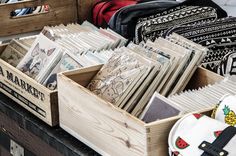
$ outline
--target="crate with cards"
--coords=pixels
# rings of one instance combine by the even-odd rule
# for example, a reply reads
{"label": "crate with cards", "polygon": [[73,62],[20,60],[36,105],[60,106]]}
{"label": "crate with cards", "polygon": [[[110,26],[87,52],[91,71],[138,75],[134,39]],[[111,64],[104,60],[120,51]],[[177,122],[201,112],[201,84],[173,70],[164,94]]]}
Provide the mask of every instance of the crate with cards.
{"label": "crate with cards", "polygon": [[[153,156],[158,155],[165,156],[168,152],[167,143],[168,133],[175,122],[185,113],[193,111],[183,108],[165,97],[174,95],[183,91],[186,87],[191,88],[197,88],[212,84],[223,79],[221,76],[199,67],[200,63],[208,49],[192,42],[176,34],[172,34],[168,39],[159,38],[154,42],[150,41],[136,45],[130,42],[127,47],[120,47],[113,50],[113,54],[106,64],[60,73],[58,76],[58,87],[60,126],[75,137],[79,139],[103,155]],[[207,113],[213,108],[213,104],[206,107],[195,108],[195,111]],[[151,112],[155,112],[152,121],[148,116]],[[160,104],[157,106],[150,106],[151,102]],[[159,99],[159,103],[154,101]]]}
{"label": "crate with cards", "polygon": [[0,57],[0,90],[38,117],[50,125],[55,125],[58,123],[57,86],[57,73],[64,71],[106,63],[112,53],[111,50],[126,44],[127,40],[116,33],[109,29],[99,29],[88,22],[84,22],[82,25],[76,24],[60,25],[53,27],[45,26],[41,33],[37,36],[18,39],[14,39],[6,46],[1,46]]}
{"label": "crate with cards", "polygon": [[[36,36],[32,37],[28,37],[20,40],[16,39],[12,40],[9,44],[0,45],[0,53],[1,57],[0,62],[0,91],[12,99],[39,118],[51,126],[57,125],[59,120],[58,113],[58,104],[57,91],[52,89],[57,84],[52,80],[55,80],[55,73],[61,70],[71,69],[77,65],[74,59],[64,53],[59,53],[61,45],[44,38],[44,36],[35,39]],[[26,1],[9,1],[6,3],[0,4],[0,17],[1,21],[0,26],[0,37],[4,39],[13,37],[14,36],[21,36],[22,33],[35,32],[39,32],[46,26],[53,26],[61,24],[68,24],[73,22],[82,21],[87,18],[86,13],[95,1],[91,0],[85,1],[69,0],[65,1],[59,0],[28,0]],[[19,14],[22,16],[15,16],[14,12],[26,10],[28,8],[36,10],[29,14]],[[47,86],[51,86],[47,88],[45,82],[48,74],[50,74],[50,80],[48,77],[47,82],[51,82]],[[101,33],[108,34],[112,32],[106,30],[101,30]],[[48,8],[45,12],[42,6],[47,6]],[[91,45],[84,43],[84,45],[79,47],[87,46],[86,48]],[[70,30],[76,31],[77,27],[75,26]],[[72,44],[67,42],[66,42],[67,48]],[[106,46],[103,42],[100,46]],[[58,66],[59,62],[64,66]],[[39,8],[44,11],[38,11]],[[38,40],[39,44],[35,44]],[[64,43],[64,40],[59,42]],[[83,62],[84,64],[90,62]],[[53,29],[56,31],[59,29]]]}
{"label": "crate with cards", "polygon": [[[20,46],[16,43],[12,43],[11,46],[6,48],[7,45],[1,45],[0,51],[2,55],[4,55],[2,52],[5,50],[5,55],[0,61],[1,78],[1,84],[0,90],[14,100],[50,125],[52,126],[58,124],[58,118],[57,97],[56,92],[48,90],[44,87],[23,74],[14,68],[19,62],[19,59],[28,51],[28,47],[24,46]],[[76,1],[72,0],[65,1],[59,0],[47,0],[43,1],[39,0],[34,1],[30,0],[28,1],[9,1],[6,3],[0,5],[0,17],[1,21],[0,26],[0,38],[7,38],[14,35],[42,30],[45,25],[54,25],[64,23],[77,22],[77,12]],[[18,16],[14,16],[12,13],[21,10],[26,10],[26,8],[35,8],[39,6],[43,6],[46,5],[50,7],[49,11],[38,12],[33,14]],[[11,66],[5,62],[4,59],[8,59],[9,63],[14,66]],[[29,39],[26,44],[27,45],[32,44]]]}

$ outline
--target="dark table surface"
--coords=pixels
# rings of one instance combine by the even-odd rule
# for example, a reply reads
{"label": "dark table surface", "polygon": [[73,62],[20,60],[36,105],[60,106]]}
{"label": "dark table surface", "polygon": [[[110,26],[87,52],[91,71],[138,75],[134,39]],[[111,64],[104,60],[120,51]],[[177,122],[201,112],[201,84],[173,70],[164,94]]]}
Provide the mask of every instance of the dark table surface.
{"label": "dark table surface", "polygon": [[7,115],[10,118],[15,121],[22,127],[28,131],[32,132],[32,133],[40,138],[49,145],[61,153],[66,156],[98,156],[100,155],[87,146],[73,137],[58,126],[53,128],[49,126],[23,108],[7,97],[0,92],[0,111]]}

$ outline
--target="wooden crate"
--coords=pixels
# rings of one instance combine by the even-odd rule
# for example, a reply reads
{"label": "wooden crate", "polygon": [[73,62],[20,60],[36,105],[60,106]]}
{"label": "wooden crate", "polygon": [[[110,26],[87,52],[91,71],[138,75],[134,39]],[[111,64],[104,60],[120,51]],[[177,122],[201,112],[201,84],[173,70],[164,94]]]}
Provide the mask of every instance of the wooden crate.
{"label": "wooden crate", "polygon": [[[10,4],[0,4],[0,37],[5,37],[11,35],[18,35],[18,34],[41,30],[45,26],[50,25],[67,24],[73,22],[77,22],[79,17],[81,22],[91,16],[90,12],[93,4],[95,0],[86,0],[88,1],[80,0],[29,0]],[[51,91],[27,76],[2,60],[0,60],[0,71],[4,72],[0,76],[0,91],[2,92],[18,103],[26,109],[44,121],[49,125],[54,126],[58,124],[58,100],[56,91]],[[48,4],[50,8],[50,12],[44,13],[27,15],[19,17],[11,17],[10,12],[20,8],[40,6]],[[40,93],[42,97],[38,97],[27,91],[17,84],[13,82],[9,78],[7,74],[10,74],[19,80],[21,80],[27,84],[33,87],[35,91]],[[6,46],[0,44],[0,53],[4,50]]]}
{"label": "wooden crate", "polygon": [[[88,145],[101,154],[106,156],[110,155],[115,156],[167,156],[167,142],[168,134],[172,126],[180,117],[174,117],[154,122],[147,124],[142,121],[110,103],[105,101],[85,88],[91,80],[97,73],[100,70],[101,66],[93,66],[95,67],[86,68],[63,73],[59,74],[58,79],[59,112],[60,126],[75,137]],[[196,85],[195,87],[205,86],[206,84],[213,83],[217,80],[223,79],[222,77],[199,67],[194,76]],[[203,77],[204,81],[201,80]]]}
{"label": "wooden crate", "polygon": [[[73,22],[77,22],[78,17],[77,6],[77,0],[26,0],[28,1],[24,1],[10,4],[0,4],[0,20],[1,18],[0,26],[0,35],[1,37],[6,36],[13,35],[40,30],[45,26],[48,25],[55,25],[63,23],[65,24]],[[19,9],[27,7],[33,7],[40,6],[43,5],[49,5],[50,9],[50,11],[46,13],[33,14],[17,17],[12,17],[10,16],[11,12],[17,9]]]}
{"label": "wooden crate", "polygon": [[[58,104],[57,91],[52,91],[40,84],[23,73],[19,70],[7,63],[1,59],[0,60],[0,91],[15,101],[29,111],[42,120],[48,124],[52,126],[54,126],[58,124]],[[6,45],[4,46],[0,46],[0,54],[5,49]]]}

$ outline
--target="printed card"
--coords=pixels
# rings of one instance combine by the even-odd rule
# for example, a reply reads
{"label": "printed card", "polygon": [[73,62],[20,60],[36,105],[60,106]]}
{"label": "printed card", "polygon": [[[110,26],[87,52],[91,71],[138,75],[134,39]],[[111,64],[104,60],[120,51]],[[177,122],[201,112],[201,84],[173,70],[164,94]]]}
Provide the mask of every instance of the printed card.
{"label": "printed card", "polygon": [[29,51],[22,60],[17,67],[17,69],[18,69],[24,73],[37,81],[41,81],[46,75],[44,74],[48,73],[49,69],[52,69],[52,66],[55,65],[56,61],[61,55],[61,51],[62,51],[61,47],[54,42],[49,39],[42,34],[40,34],[35,41]]}
{"label": "printed card", "polygon": [[175,107],[174,106],[175,104],[169,100],[162,96],[156,92],[153,96],[143,113],[142,117],[141,115],[141,120],[142,120],[147,123],[153,122],[154,121],[163,119],[179,115],[181,111]]}

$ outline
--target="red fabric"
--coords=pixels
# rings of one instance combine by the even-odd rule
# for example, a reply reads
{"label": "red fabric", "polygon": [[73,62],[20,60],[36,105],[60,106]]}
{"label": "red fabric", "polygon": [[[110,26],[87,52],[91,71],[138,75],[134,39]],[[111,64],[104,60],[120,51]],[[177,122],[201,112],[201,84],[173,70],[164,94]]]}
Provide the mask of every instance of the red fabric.
{"label": "red fabric", "polygon": [[106,0],[101,1],[101,0],[94,5],[93,12],[93,23],[97,26],[101,27],[105,27],[107,26],[109,21],[115,12],[124,7],[130,5],[137,4],[138,0]]}

